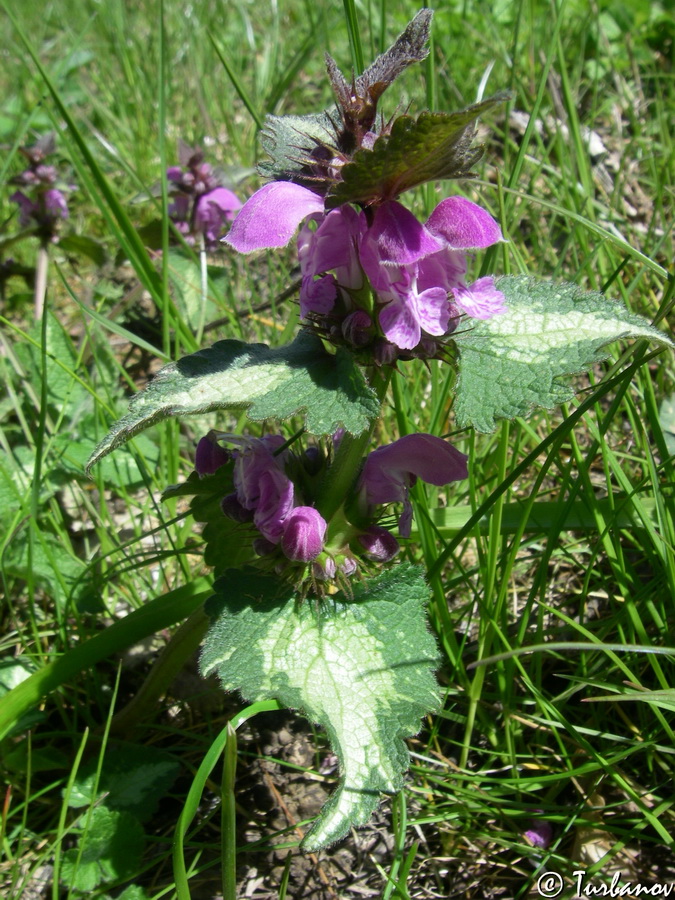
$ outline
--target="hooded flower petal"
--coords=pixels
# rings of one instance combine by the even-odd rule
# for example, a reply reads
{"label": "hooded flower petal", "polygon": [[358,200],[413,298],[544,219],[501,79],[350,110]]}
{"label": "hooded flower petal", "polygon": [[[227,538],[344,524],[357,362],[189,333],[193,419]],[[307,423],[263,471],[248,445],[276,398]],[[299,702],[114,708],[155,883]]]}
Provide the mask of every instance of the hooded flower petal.
{"label": "hooded flower petal", "polygon": [[300,223],[309,215],[323,212],[324,206],[323,199],[305,187],[289,182],[271,182],[258,190],[244,205],[237,216],[225,242],[241,253],[249,253],[260,249],[280,247],[287,245]]}
{"label": "hooded flower petal", "polygon": [[298,242],[298,247],[301,266],[304,274],[316,275],[334,270],[344,269],[351,272],[357,283],[342,284],[347,287],[361,287],[362,277],[358,263],[357,247],[366,229],[365,218],[348,205],[344,205],[326,214],[313,232],[306,224],[301,230]]}
{"label": "hooded flower petal", "polygon": [[200,477],[215,473],[220,467],[228,462],[231,457],[229,452],[218,443],[216,437],[211,433],[201,438],[197,445],[195,453],[195,469]]}
{"label": "hooded flower petal", "polygon": [[46,212],[53,216],[64,218],[68,218],[68,206],[63,192],[55,188],[51,188],[44,192],[44,203]]}
{"label": "hooded flower petal", "polygon": [[33,216],[39,212],[37,205],[27,196],[21,191],[16,191],[8,198],[19,205],[20,209],[19,218],[20,226],[25,227],[30,226]]}
{"label": "hooded flower petal", "polygon": [[253,522],[264,537],[276,545],[282,536],[287,518],[293,508],[294,496],[294,486],[282,470],[275,468],[271,468],[261,474],[259,482],[259,496],[254,513]]}
{"label": "hooded flower petal", "polygon": [[407,499],[408,491],[418,477],[430,484],[439,486],[468,477],[467,457],[443,439],[428,434],[420,433],[405,436],[391,444],[381,447],[368,455],[361,476],[361,486],[369,505],[383,504]]}
{"label": "hooded flower petal", "polygon": [[337,286],[333,275],[327,275],[317,279],[312,276],[303,277],[300,289],[300,313],[302,318],[306,318],[311,313],[326,314],[333,308],[337,293]]}
{"label": "hooded flower petal", "polygon": [[364,550],[364,554],[366,558],[376,562],[388,562],[396,556],[400,549],[399,543],[389,530],[383,527],[374,525],[358,536],[357,540]]}
{"label": "hooded flower petal", "polygon": [[260,502],[261,494],[261,480],[264,473],[273,469],[279,471],[286,478],[283,468],[283,455],[274,456],[274,451],[279,449],[284,443],[283,435],[267,435],[259,439],[234,436],[227,436],[231,443],[240,444],[242,449],[237,452],[233,475],[234,484],[238,498],[246,509],[256,509]]}
{"label": "hooded flower petal", "polygon": [[499,225],[487,211],[463,197],[453,196],[439,203],[427,221],[425,227],[432,235],[443,239],[451,250],[466,250],[484,248],[504,239]]}
{"label": "hooded flower petal", "polygon": [[380,264],[398,266],[409,265],[443,248],[443,242],[434,237],[416,218],[410,211],[396,201],[388,201],[378,207],[364,242]]}

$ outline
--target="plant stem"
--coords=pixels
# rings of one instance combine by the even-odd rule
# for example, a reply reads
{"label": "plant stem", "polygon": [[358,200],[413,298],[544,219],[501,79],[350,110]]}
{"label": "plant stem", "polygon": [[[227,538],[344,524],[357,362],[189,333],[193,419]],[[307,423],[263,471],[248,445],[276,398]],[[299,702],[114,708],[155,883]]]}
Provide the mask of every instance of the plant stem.
{"label": "plant stem", "polygon": [[236,807],[234,790],[237,760],[237,747],[236,732],[229,722],[227,728],[227,742],[224,749],[223,758],[223,776],[221,788],[221,849],[223,900],[236,900],[237,893],[236,888]]}
{"label": "plant stem", "polygon": [[35,274],[34,301],[34,315],[35,321],[40,321],[43,315],[46,295],[49,257],[48,246],[45,241],[41,241],[38,250]]}
{"label": "plant stem", "polygon": [[[330,520],[350,495],[360,468],[362,459],[369,445],[374,427],[378,419],[373,419],[369,428],[358,435],[344,434],[341,440],[332,465],[330,466],[318,492],[317,508],[326,521]],[[371,376],[371,383],[381,404],[386,393],[393,371],[390,367],[385,370],[373,368]]]}
{"label": "plant stem", "polygon": [[128,734],[135,726],[148,720],[151,712],[157,701],[167,690],[176,676],[199,646],[209,624],[209,620],[203,609],[199,608],[181,625],[162,650],[136,695],[112,720],[112,731],[116,734]]}

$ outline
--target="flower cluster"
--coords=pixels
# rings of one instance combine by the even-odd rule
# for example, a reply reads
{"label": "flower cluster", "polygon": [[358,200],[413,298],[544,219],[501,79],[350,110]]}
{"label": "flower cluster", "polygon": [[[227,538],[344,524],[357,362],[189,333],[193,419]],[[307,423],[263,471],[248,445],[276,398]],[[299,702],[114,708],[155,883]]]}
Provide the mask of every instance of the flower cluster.
{"label": "flower cluster", "polygon": [[230,190],[222,185],[209,164],[205,163],[202,151],[181,146],[181,166],[169,167],[166,172],[172,201],[169,208],[170,218],[189,243],[193,243],[198,236],[203,236],[206,247],[212,249],[217,246],[226,224],[232,221],[242,204],[236,195]]}
{"label": "flower cluster", "polygon": [[35,145],[20,149],[30,165],[23,172],[11,179],[11,183],[20,186],[24,190],[16,190],[9,199],[19,205],[19,221],[22,228],[35,227],[43,240],[53,240],[58,220],[68,218],[68,209],[65,192],[75,188],[71,185],[65,185],[60,181],[59,174],[55,166],[45,164],[45,159],[55,152],[55,139],[53,134],[49,134],[38,141]]}
{"label": "flower cluster", "polygon": [[[398,522],[399,534],[404,538],[410,535],[412,515],[409,491],[419,477],[428,483],[440,486],[467,477],[466,457],[444,440],[428,434],[409,435],[369,453],[356,480],[354,494],[346,499],[342,509],[328,524],[315,505],[315,493],[329,465],[329,460],[318,447],[310,447],[301,453],[294,453],[280,434],[254,438],[212,432],[198,442],[194,466],[200,476],[211,475],[224,465],[231,464],[234,491],[222,499],[221,510],[228,518],[253,527],[253,548],[259,556],[271,558],[281,572],[285,560],[305,565],[311,563],[314,578],[322,580],[351,575],[357,570],[359,559],[380,562],[390,561],[399,551],[398,539],[379,522],[390,503],[403,503]],[[225,449],[219,441],[229,443],[234,449]],[[337,435],[332,444],[338,445],[341,437]]]}
{"label": "flower cluster", "polygon": [[457,195],[440,202],[424,224],[396,199],[357,212],[348,203],[326,213],[323,198],[303,185],[278,181],[262,186],[242,208],[225,242],[241,253],[286,245],[304,219],[297,243],[301,270],[300,310],[303,318],[313,323],[329,340],[356,348],[374,347],[376,361],[383,363],[410,355],[432,357],[439,354],[440,340],[455,329],[462,315],[483,320],[506,311],[503,294],[497,290],[491,277],[481,278],[467,285],[467,253],[504,240],[498,223],[483,208]]}

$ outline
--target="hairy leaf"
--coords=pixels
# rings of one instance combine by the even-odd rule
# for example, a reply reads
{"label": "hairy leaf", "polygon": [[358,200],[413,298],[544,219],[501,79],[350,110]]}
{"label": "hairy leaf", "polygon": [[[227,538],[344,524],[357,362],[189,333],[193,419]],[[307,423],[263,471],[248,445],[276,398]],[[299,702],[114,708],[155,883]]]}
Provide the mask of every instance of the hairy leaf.
{"label": "hairy leaf", "polygon": [[340,121],[336,111],[326,111],[321,113],[302,116],[282,116],[266,115],[265,124],[260,136],[261,143],[271,160],[261,162],[258,167],[260,174],[274,180],[292,180],[301,184],[305,179],[301,175],[312,176],[310,169],[313,164],[312,153],[320,147],[332,147],[336,141],[336,128],[335,123]]}
{"label": "hairy leaf", "polygon": [[472,426],[486,433],[494,429],[496,419],[527,415],[535,407],[552,408],[573,398],[574,392],[562,377],[582,373],[607,356],[600,349],[608,343],[627,337],[641,337],[670,344],[668,337],[641,317],[627,311],[622,304],[610,301],[597,292],[584,293],[577,285],[540,282],[525,276],[507,276],[497,280],[496,284],[506,297],[508,312],[488,320],[471,320],[465,331],[454,337],[460,351],[459,373],[455,410],[458,427]]}
{"label": "hairy leaf", "polygon": [[201,664],[203,674],[217,671],[226,690],[239,690],[248,701],[275,699],[287,706],[302,710],[307,717],[325,727],[332,747],[340,760],[340,778],[338,786],[303,841],[303,850],[318,850],[341,838],[351,826],[364,825],[378,804],[380,792],[398,791],[409,760],[404,738],[419,731],[421,715],[438,705],[438,690],[433,671],[438,662],[437,648],[425,622],[424,605],[430,593],[419,568],[402,563],[373,581],[356,586],[352,601],[339,594],[317,608],[312,602],[297,603],[290,589],[276,578],[253,569],[229,571],[216,584],[217,595],[205,607],[214,620],[206,639]]}
{"label": "hairy leaf", "polygon": [[135,396],[130,403],[130,412],[115,424],[93,453],[87,465],[87,471],[104,456],[149,426],[170,416],[186,415],[224,409],[247,409],[249,418],[259,421],[270,418],[284,419],[304,410],[308,430],[315,434],[331,434],[341,426],[351,433],[361,433],[379,412],[378,401],[347,351],[340,350],[334,355],[329,354],[318,339],[302,332],[290,345],[273,350],[264,344],[248,344],[235,340],[220,341],[207,349],[201,350],[163,368],[145,390]]}
{"label": "hairy leaf", "polygon": [[342,180],[332,190],[326,201],[327,209],[349,202],[357,202],[365,205],[395,198],[401,193],[431,180],[472,177],[471,168],[482,155],[482,147],[471,147],[475,131],[475,120],[482,114],[510,97],[509,92],[503,92],[452,114],[424,112],[417,117],[401,116],[395,120],[389,135],[384,134],[376,140],[372,150],[362,149],[356,152],[352,161],[341,169]]}

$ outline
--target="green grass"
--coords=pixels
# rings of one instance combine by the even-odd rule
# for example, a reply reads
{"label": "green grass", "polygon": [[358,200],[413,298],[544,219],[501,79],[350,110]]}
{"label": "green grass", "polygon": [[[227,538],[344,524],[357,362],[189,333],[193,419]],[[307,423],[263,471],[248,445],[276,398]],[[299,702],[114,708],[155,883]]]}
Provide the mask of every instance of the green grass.
{"label": "green grass", "polygon": [[[103,267],[52,247],[45,329],[32,324],[32,291],[19,277],[6,281],[0,338],[0,374],[7,390],[0,403],[0,555],[4,601],[0,682],[9,688],[30,674],[12,700],[0,700],[2,776],[11,789],[2,816],[0,878],[4,897],[20,898],[42,877],[53,897],[116,896],[131,883],[153,898],[214,895],[238,875],[242,891],[255,866],[269,897],[301,897],[302,872],[296,848],[285,871],[269,860],[271,846],[297,847],[294,825],[278,836],[261,826],[247,783],[261,762],[290,777],[319,766],[276,758],[260,737],[265,715],[249,721],[238,737],[238,777],[232,790],[232,756],[222,783],[218,759],[227,720],[240,711],[236,698],[195,700],[199,682],[143,685],[153,661],[174,633],[164,674],[186,665],[199,634],[181,626],[210,587],[199,534],[180,501],[158,502],[162,488],[188,475],[195,441],[215,417],[158,425],[98,467],[91,483],[81,473],[87,455],[158,361],[194,351],[196,331],[169,286],[173,272],[150,257],[135,229],[161,216],[167,198],[138,202],[175,158],[178,138],[203,145],[214,164],[251,167],[259,157],[256,122],[266,114],[317,111],[331,100],[321,61],[326,48],[345,70],[355,58],[373,59],[415,13],[414,4],[360,3],[355,10],[362,49],[349,33],[341,3],[165,3],[163,37],[156,3],[7,4],[32,51],[5,17],[0,129],[5,177],[21,170],[20,146],[52,128],[77,188],[72,228],[101,242],[108,256]],[[640,344],[613,347],[611,359],[580,381],[577,405],[504,424],[493,434],[453,433],[451,371],[441,364],[405,364],[394,380],[376,436],[384,441],[417,429],[448,436],[471,457],[470,479],[447,490],[415,488],[416,529],[406,555],[427,565],[433,596],[430,613],[443,654],[444,707],[412,742],[412,777],[381,828],[393,834],[392,850],[369,859],[365,884],[384,897],[525,895],[540,872],[586,869],[601,882],[620,869],[624,880],[652,883],[673,863],[675,747],[672,725],[675,675],[672,656],[654,651],[673,646],[675,582],[674,464],[659,416],[660,404],[675,391],[673,358]],[[508,86],[516,93],[508,108],[533,114],[525,132],[493,116],[480,181],[420,189],[405,199],[420,217],[455,189],[481,202],[499,218],[510,241],[476,261],[475,271],[527,273],[599,289],[667,329],[673,307],[672,250],[672,26],[655,4],[588,3],[504,2],[444,3],[434,18],[433,53],[426,65],[408,70],[384,101],[386,115],[406,107],[450,110],[470,102],[492,63],[485,94]],[[143,826],[146,841],[130,869],[121,863],[92,890],[69,888],[62,862],[90,852],[81,830],[95,828],[96,790],[83,806],[69,805],[85,770],[102,783],[120,742],[169,753],[182,767]],[[283,343],[297,326],[297,305],[277,300],[292,279],[293,251],[253,258],[214,257],[227,276],[212,282],[210,317],[226,323],[206,331],[204,342],[229,337]],[[318,897],[347,888],[336,865],[340,848],[321,853]],[[221,845],[220,798],[229,817],[237,805],[239,870],[233,871],[233,846]],[[523,834],[536,816],[552,823],[553,844],[544,852],[529,846]],[[32,267],[36,247],[26,240],[1,251]],[[595,130],[608,151],[602,160],[589,157],[585,129]],[[224,431],[250,427],[233,416],[217,420]],[[144,689],[140,711],[115,718]],[[126,650],[142,642],[145,651],[135,669]],[[5,191],[0,201],[3,222],[14,212]]]}

